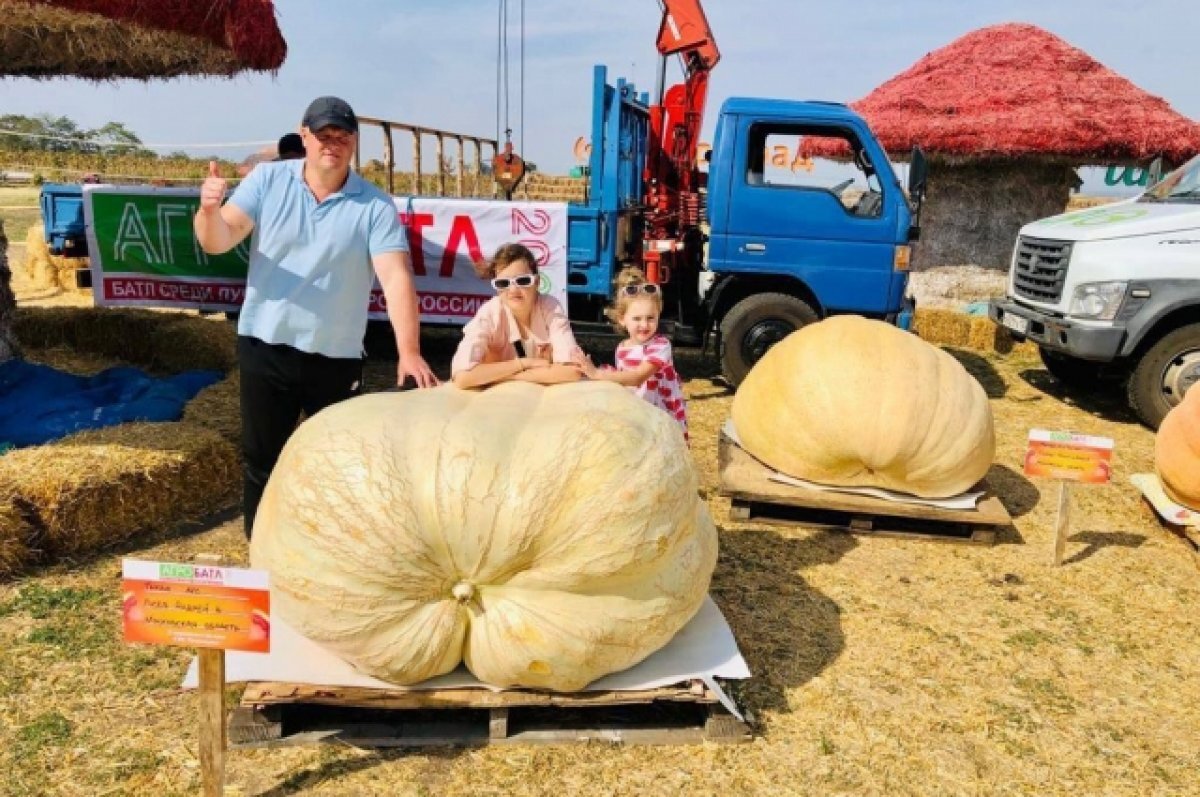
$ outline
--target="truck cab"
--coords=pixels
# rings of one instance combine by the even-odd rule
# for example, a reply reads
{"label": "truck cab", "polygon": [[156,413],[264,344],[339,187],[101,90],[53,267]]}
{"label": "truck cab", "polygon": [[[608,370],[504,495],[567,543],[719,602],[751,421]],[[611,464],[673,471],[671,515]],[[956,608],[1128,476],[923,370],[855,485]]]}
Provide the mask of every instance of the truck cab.
{"label": "truck cab", "polygon": [[1130,406],[1141,421],[1153,429],[1200,379],[1200,156],[1196,156],[1137,198],[1035,221],[1021,229],[1013,252],[1006,298],[991,303],[990,316],[1020,339],[1036,342],[1047,369],[1063,383],[1083,389],[1094,388],[1100,380],[1123,381]]}
{"label": "truck cab", "polygon": [[[720,110],[709,171],[708,192],[709,245],[706,269],[713,286],[706,308],[719,325],[723,369],[736,384],[769,347],[805,323],[836,313],[854,313],[877,318],[895,318],[904,306],[913,224],[913,212],[885,153],[864,120],[843,104],[731,97]],[[844,158],[845,167],[821,176],[812,152]]]}
{"label": "truck cab", "polygon": [[[924,187],[924,157],[916,150],[907,196],[883,149],[864,120],[844,104],[731,97],[721,107],[708,164],[698,223],[680,234],[672,267],[661,275],[665,294],[664,324],[680,342],[696,342],[715,333],[724,375],[735,386],[772,345],[803,325],[836,313],[852,313],[895,321],[905,317],[910,245],[917,235],[916,214]],[[604,67],[596,67],[589,203],[569,207],[569,310],[575,323],[599,322],[617,270],[626,262],[636,262],[640,243],[641,195],[640,166],[649,109],[630,84],[606,85]]]}

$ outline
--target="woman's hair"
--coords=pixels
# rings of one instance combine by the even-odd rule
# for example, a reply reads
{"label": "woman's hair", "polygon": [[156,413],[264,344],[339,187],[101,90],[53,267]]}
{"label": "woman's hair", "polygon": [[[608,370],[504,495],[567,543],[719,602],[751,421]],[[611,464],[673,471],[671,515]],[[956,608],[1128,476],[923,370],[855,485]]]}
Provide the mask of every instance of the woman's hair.
{"label": "woman's hair", "polygon": [[663,304],[661,291],[651,294],[639,292],[633,295],[626,295],[625,287],[645,285],[648,281],[642,269],[635,266],[627,266],[618,273],[615,282],[615,298],[611,305],[605,310],[605,317],[620,331],[624,331],[622,321],[631,303],[638,299],[647,299],[652,300],[660,316],[663,308]]}
{"label": "woman's hair", "polygon": [[524,260],[529,264],[532,273],[537,274],[538,270],[537,260],[532,251],[522,244],[511,243],[500,246],[489,261],[477,261],[474,265],[477,276],[482,279],[489,280],[495,277],[497,273],[517,261]]}

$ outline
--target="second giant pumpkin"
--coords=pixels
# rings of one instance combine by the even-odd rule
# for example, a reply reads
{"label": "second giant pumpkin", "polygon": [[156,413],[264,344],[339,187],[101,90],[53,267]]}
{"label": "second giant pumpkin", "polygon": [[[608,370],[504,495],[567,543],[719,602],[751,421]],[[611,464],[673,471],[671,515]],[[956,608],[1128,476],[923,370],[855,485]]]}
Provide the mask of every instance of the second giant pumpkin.
{"label": "second giant pumpkin", "polygon": [[974,486],[987,473],[994,456],[994,428],[988,397],[980,384],[951,355],[911,334],[886,323],[854,316],[836,316],[798,330],[769,350],[749,373],[734,397],[732,412],[736,432],[746,450],[771,467],[787,475],[833,486],[879,487],[926,497],[944,497],[958,494]]}
{"label": "second giant pumpkin", "polygon": [[1200,387],[1194,386],[1184,396],[1183,400],[1168,413],[1157,431],[1155,443],[1155,467],[1167,495],[1174,501],[1186,507],[1200,511]]}

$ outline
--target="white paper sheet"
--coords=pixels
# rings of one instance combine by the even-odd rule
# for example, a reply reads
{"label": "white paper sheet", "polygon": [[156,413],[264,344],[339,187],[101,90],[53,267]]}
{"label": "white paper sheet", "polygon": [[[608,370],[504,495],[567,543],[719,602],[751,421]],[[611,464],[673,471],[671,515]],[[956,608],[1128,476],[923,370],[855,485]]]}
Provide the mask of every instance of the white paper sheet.
{"label": "white paper sheet", "polygon": [[[951,510],[974,510],[985,491],[972,491],[941,499],[930,499],[880,488],[864,487],[840,487],[821,484],[797,478],[772,470],[769,480],[805,489],[849,494],[876,498],[897,503],[913,504]],[[723,425],[722,430],[736,445],[744,451],[731,418]]]}
{"label": "white paper sheet", "polygon": [[[716,683],[714,678],[741,679],[750,678],[750,671],[737,646],[729,625],[711,597],[706,598],[696,616],[662,649],[632,668],[600,678],[582,691],[633,691],[663,687],[696,679],[703,680],[732,714],[742,719],[738,708]],[[271,653],[260,654],[231,651],[226,654],[226,682],[273,681],[329,686],[401,689],[491,688],[481,682],[462,666],[453,672],[409,687],[401,687],[364,674],[336,655],[303,636],[279,617],[271,617]],[[181,686],[195,689],[198,681],[197,663],[193,660]]]}
{"label": "white paper sheet", "polygon": [[1200,512],[1193,511],[1174,502],[1167,496],[1162,486],[1161,481],[1156,473],[1133,474],[1129,480],[1139,490],[1161,518],[1165,521],[1174,525],[1189,526],[1200,528]]}

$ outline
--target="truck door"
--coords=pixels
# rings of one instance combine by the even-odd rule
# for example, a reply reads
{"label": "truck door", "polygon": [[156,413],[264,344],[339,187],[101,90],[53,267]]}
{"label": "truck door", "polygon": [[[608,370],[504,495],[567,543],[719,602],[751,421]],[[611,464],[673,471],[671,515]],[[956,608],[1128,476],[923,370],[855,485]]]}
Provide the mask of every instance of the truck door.
{"label": "truck door", "polygon": [[[800,279],[812,289],[825,310],[882,314],[894,310],[894,262],[900,198],[890,166],[878,146],[842,121],[800,123],[766,119],[743,119],[738,126],[725,229],[714,229],[712,251],[721,261],[709,263],[714,271],[788,275]],[[806,157],[806,142],[840,145],[845,161]]]}

